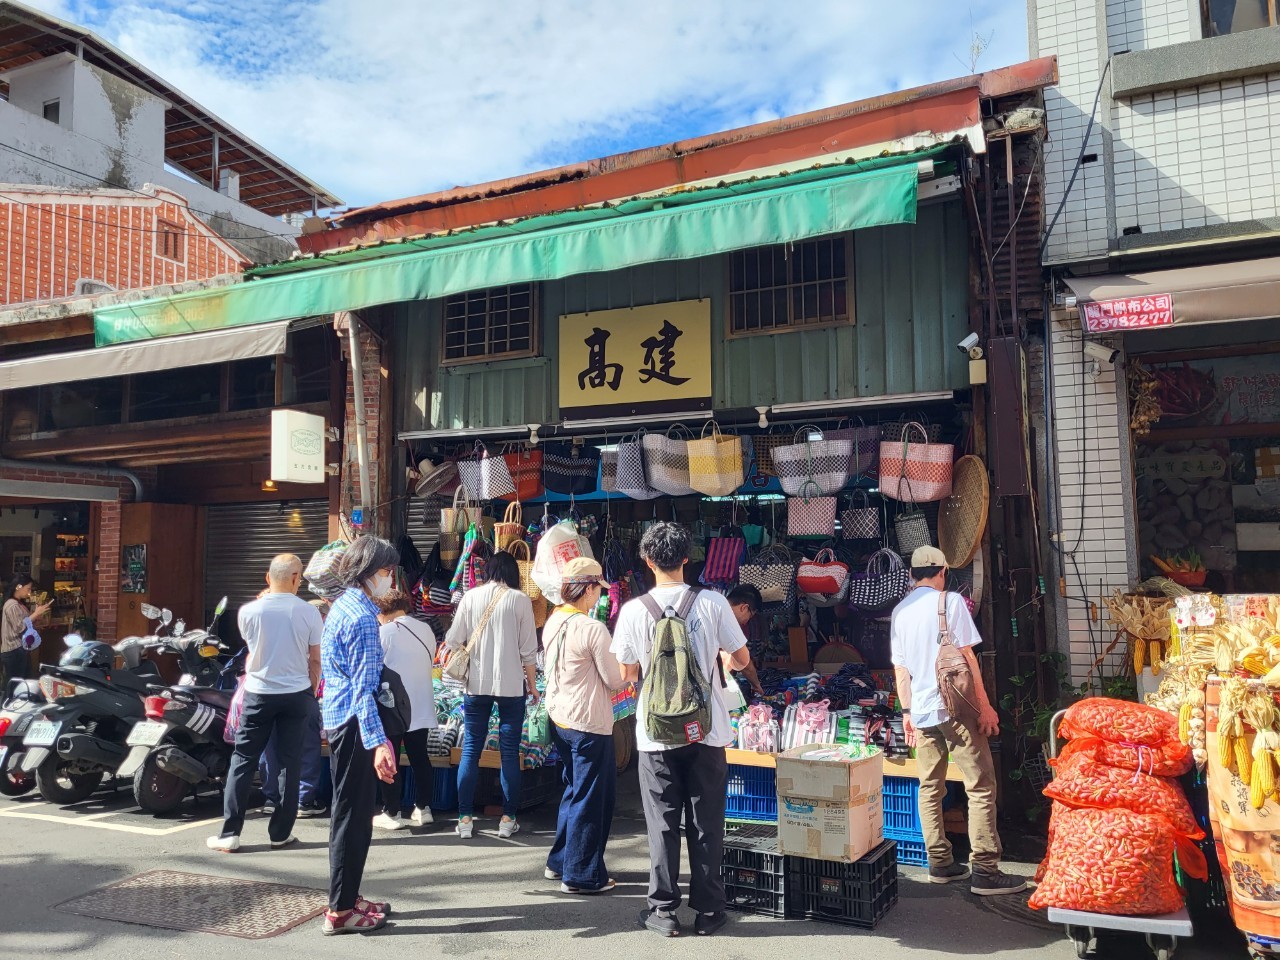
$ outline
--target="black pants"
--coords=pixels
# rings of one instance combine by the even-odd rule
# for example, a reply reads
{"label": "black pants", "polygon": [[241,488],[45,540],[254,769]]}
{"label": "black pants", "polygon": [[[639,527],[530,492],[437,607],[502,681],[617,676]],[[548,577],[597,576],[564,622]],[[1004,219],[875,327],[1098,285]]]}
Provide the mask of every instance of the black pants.
{"label": "black pants", "polygon": [[364,747],[357,720],[353,717],[342,726],[328,732],[334,792],[331,815],[329,909],[340,912],[352,909],[359,894],[371,838],[376,776],[373,765],[373,751]]}
{"label": "black pants", "polygon": [[296,819],[299,799],[302,745],[307,718],[314,705],[314,695],[310,689],[288,694],[265,694],[245,693],[243,714],[224,792],[224,824],[221,836],[240,835],[252,783],[268,741],[275,731],[280,764],[279,787],[281,799],[270,819],[268,831],[270,841],[279,842],[289,838]]}
{"label": "black pants", "polygon": [[29,678],[30,653],[23,647],[19,646],[13,650],[0,654],[0,660],[7,680]]}
{"label": "black pants", "polygon": [[[410,731],[398,738],[394,737],[388,738],[398,762],[400,750],[402,743],[414,776],[415,807],[429,809],[433,784],[433,772],[427,748],[429,730],[422,729]],[[401,813],[403,805],[403,774],[398,768],[395,780],[391,785],[379,780],[384,812],[393,816]],[[403,812],[412,813],[407,807]]]}
{"label": "black pants", "polygon": [[682,904],[679,886],[681,823],[683,817],[691,873],[688,899],[690,907],[701,914],[720,913],[725,907],[725,893],[720,873],[723,846],[727,764],[724,748],[694,744],[670,750],[639,753],[639,778],[651,859],[651,871],[648,898],[649,907],[673,911]]}

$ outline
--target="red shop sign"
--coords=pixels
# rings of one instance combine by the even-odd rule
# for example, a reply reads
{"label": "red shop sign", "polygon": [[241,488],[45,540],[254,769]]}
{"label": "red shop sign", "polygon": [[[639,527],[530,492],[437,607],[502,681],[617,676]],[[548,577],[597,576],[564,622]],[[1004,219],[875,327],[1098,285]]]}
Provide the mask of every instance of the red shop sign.
{"label": "red shop sign", "polygon": [[1080,305],[1086,330],[1092,333],[1100,333],[1171,325],[1174,321],[1173,314],[1173,299],[1171,294],[1156,294],[1139,297],[1122,298],[1093,302],[1086,302]]}

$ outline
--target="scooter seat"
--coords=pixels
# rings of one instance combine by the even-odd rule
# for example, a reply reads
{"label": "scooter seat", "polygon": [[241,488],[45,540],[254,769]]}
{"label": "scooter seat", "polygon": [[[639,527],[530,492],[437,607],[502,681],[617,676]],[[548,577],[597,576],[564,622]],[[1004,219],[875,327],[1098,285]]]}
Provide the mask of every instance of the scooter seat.
{"label": "scooter seat", "polygon": [[234,691],[225,691],[204,687],[179,687],[183,691],[194,695],[199,702],[225,710],[229,708]]}

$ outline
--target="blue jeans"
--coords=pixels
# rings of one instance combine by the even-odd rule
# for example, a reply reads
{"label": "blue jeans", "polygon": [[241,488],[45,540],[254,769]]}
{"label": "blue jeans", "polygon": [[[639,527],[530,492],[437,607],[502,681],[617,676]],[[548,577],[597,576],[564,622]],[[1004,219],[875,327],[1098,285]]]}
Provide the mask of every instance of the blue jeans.
{"label": "blue jeans", "polygon": [[487,738],[490,718],[495,702],[499,712],[499,746],[501,758],[500,780],[504,798],[504,816],[516,817],[520,801],[522,776],[519,750],[525,715],[525,696],[505,697],[466,695],[464,699],[464,735],[458,772],[458,809],[460,818],[472,816],[480,756]]}
{"label": "blue jeans", "polygon": [[[312,698],[303,730],[301,753],[300,802],[301,806],[326,805],[326,798],[319,795],[320,782],[322,778],[321,713],[319,701]],[[281,801],[279,784],[281,771],[276,744],[277,734],[273,733],[263,753],[260,768],[263,794],[266,800],[278,806]]]}
{"label": "blue jeans", "polygon": [[563,883],[577,889],[594,890],[602,888],[610,878],[603,858],[610,832],[616,794],[616,761],[612,734],[602,735],[552,726],[552,734],[563,766],[562,777],[565,788],[559,808],[556,838],[548,857],[547,868],[560,875]]}

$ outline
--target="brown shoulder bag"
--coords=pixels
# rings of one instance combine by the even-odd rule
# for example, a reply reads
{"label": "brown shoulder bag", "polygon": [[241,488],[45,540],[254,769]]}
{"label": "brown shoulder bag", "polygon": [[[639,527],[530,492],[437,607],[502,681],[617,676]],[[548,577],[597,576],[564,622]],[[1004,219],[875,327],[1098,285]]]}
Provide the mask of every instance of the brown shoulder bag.
{"label": "brown shoulder bag", "polygon": [[947,593],[940,590],[938,605],[939,634],[938,639],[939,647],[935,667],[938,688],[945,708],[951,719],[977,733],[981,699],[976,688],[975,679],[962,649],[955,646],[952,641],[952,632],[947,619],[946,602]]}

